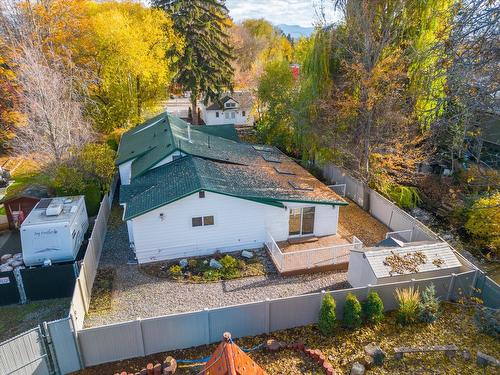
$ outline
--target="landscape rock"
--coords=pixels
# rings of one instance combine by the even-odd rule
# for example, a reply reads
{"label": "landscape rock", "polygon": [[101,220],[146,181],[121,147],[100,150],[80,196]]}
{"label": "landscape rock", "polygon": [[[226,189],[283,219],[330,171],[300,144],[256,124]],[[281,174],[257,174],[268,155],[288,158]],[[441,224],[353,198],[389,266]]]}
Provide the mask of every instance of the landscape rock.
{"label": "landscape rock", "polygon": [[370,343],[364,347],[364,350],[367,357],[366,362],[371,365],[372,364],[376,366],[380,366],[383,365],[383,362],[386,356],[386,354],[379,346],[374,343]]}
{"label": "landscape rock", "polygon": [[11,259],[12,258],[12,254],[4,254],[4,255],[0,257],[0,264],[4,264],[8,262],[10,258]]}
{"label": "landscape rock", "polygon": [[469,350],[465,349],[466,350],[463,350],[461,354],[463,359],[466,361],[469,361],[471,358],[471,354]]}
{"label": "landscape rock", "polygon": [[0,272],[8,272],[14,270],[12,269],[14,268],[9,265],[3,264],[5,265],[0,266]]}
{"label": "landscape rock", "polygon": [[13,255],[12,258],[15,260],[22,260],[22,253],[17,253]]}
{"label": "landscape rock", "polygon": [[179,266],[183,269],[187,267],[188,265],[188,260],[186,259],[181,259],[179,262]]}
{"label": "landscape rock", "polygon": [[250,251],[244,250],[241,252],[241,256],[247,259],[250,259],[254,257],[254,253]]}
{"label": "landscape rock", "polygon": [[224,268],[223,267],[221,263],[214,259],[211,259],[209,264],[211,268],[220,269]]}
{"label": "landscape rock", "polygon": [[351,370],[350,375],[364,375],[365,371],[365,369],[364,365],[358,362],[355,362],[352,367]]}

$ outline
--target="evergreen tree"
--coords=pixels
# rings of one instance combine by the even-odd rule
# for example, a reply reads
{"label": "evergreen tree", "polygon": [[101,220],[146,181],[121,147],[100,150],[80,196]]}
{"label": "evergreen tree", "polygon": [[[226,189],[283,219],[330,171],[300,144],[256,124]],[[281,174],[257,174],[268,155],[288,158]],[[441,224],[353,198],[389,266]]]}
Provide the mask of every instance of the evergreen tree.
{"label": "evergreen tree", "polygon": [[330,293],[325,293],[320,310],[318,322],[318,326],[320,331],[323,335],[329,335],[333,334],[333,331],[336,325],[336,305],[334,299]]}
{"label": "evergreen tree", "polygon": [[228,29],[230,22],[227,9],[223,0],[152,0],[153,6],[164,9],[170,16],[174,23],[174,30],[185,39],[185,49],[176,55],[177,74],[175,78],[176,82],[191,92],[191,99],[193,119],[193,124],[198,124],[197,100],[201,98],[206,102],[210,99],[217,100],[221,92],[227,89],[232,89],[233,69],[231,63],[233,56]]}

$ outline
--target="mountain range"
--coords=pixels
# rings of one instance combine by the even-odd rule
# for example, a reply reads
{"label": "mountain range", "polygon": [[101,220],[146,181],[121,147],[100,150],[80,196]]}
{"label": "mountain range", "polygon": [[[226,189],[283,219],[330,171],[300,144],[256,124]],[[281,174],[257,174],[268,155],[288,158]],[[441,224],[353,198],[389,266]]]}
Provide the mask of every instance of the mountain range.
{"label": "mountain range", "polygon": [[301,37],[306,37],[310,36],[313,32],[314,31],[314,27],[304,27],[297,25],[278,24],[280,25],[276,25],[276,27],[283,31],[285,35],[291,34],[289,35],[294,39],[298,39]]}

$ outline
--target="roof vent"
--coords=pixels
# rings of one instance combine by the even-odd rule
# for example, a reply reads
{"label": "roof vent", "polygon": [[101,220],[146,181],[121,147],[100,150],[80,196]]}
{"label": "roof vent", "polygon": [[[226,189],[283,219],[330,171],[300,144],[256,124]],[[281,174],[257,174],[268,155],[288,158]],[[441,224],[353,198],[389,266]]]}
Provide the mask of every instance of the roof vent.
{"label": "roof vent", "polygon": [[63,209],[63,205],[61,204],[50,204],[46,209],[46,215],[49,216],[57,216],[61,213]]}
{"label": "roof vent", "polygon": [[266,153],[262,154],[263,159],[268,162],[278,163],[282,163],[281,162],[280,158],[276,155],[269,153]]}

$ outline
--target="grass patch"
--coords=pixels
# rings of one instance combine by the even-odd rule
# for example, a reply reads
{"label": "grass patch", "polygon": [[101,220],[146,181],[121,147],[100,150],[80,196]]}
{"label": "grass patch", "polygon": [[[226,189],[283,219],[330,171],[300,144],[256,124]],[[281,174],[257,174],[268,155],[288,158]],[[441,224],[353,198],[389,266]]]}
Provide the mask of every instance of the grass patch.
{"label": "grass patch", "polygon": [[88,315],[99,315],[106,314],[110,312],[112,308],[112,297],[113,283],[116,272],[114,268],[103,268],[97,270],[97,272],[92,291],[92,296],[90,304],[89,309]]}
{"label": "grass patch", "polygon": [[[188,258],[188,264],[186,268],[181,268],[178,261],[162,262],[157,262],[139,266],[140,271],[150,276],[161,278],[166,278],[177,281],[182,282],[204,283],[235,279],[239,278],[266,275],[265,259],[254,253],[253,259],[248,259],[241,257],[240,253],[232,253],[223,256],[219,254],[205,257]],[[222,264],[223,268],[217,269],[210,267],[210,259],[216,259]]]}
{"label": "grass patch", "polygon": [[44,173],[40,170],[40,166],[35,162],[31,160],[23,160],[21,164],[13,173],[11,177],[14,181],[7,189],[6,193],[6,197],[8,198],[13,196],[20,192],[25,188],[30,185],[37,184],[46,186],[50,186],[50,178]]}
{"label": "grass patch", "polygon": [[31,302],[23,305],[10,305],[0,307],[0,342],[33,328],[44,321],[49,321],[63,318],[67,316],[69,312],[70,298],[55,299],[38,301]]}
{"label": "grass patch", "polygon": [[[500,347],[497,340],[479,332],[473,322],[473,309],[448,303],[442,303],[443,314],[432,324],[419,323],[401,328],[396,322],[396,312],[389,313],[381,324],[365,325],[355,331],[337,325],[332,336],[325,337],[320,334],[317,325],[312,325],[279,331],[270,334],[234,340],[243,348],[250,348],[262,343],[271,338],[285,342],[303,341],[307,347],[321,350],[331,363],[338,374],[347,374],[355,361],[363,362],[364,354],[364,346],[371,342],[377,343],[388,355],[382,367],[372,367],[368,374],[483,374],[482,370],[477,366],[474,358],[478,350],[500,359]],[[270,375],[286,374],[290,375],[313,374],[324,373],[315,362],[298,352],[287,350],[272,353],[260,350],[249,353],[250,357]],[[218,344],[210,345],[158,354],[106,364],[83,370],[75,374],[84,375],[110,374],[123,372],[136,373],[148,363],[162,362],[168,354],[177,359],[198,359],[212,354]],[[465,360],[459,355],[449,361],[443,353],[409,354],[399,361],[394,359],[394,348],[400,346],[425,346],[455,344],[461,350],[468,349],[472,355],[472,359]],[[181,364],[178,370],[180,374],[198,374],[202,367],[191,364]],[[484,374],[495,374],[495,368],[489,368]]]}

